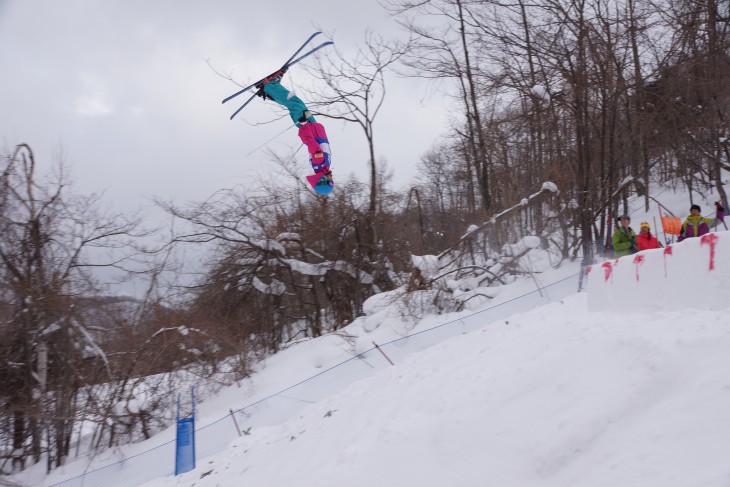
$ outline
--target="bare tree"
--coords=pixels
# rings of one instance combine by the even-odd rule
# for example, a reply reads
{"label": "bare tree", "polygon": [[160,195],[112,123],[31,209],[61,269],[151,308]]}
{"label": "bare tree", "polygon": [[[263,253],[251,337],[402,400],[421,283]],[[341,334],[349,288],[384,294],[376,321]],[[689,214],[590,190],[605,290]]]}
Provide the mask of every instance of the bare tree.
{"label": "bare tree", "polygon": [[[318,81],[318,89],[309,92],[309,98],[313,100],[312,106],[321,110],[321,115],[325,117],[357,124],[362,130],[367,141],[370,178],[369,205],[367,211],[367,231],[365,243],[369,257],[374,258],[379,237],[376,217],[379,188],[379,182],[376,159],[374,123],[384,103],[386,94],[386,83],[385,74],[403,54],[403,48],[388,43],[378,36],[368,32],[365,39],[365,48],[359,50],[354,58],[348,58],[336,50],[336,60],[332,57],[318,58],[316,68],[308,70]],[[323,84],[325,89],[319,89]]]}
{"label": "bare tree", "polygon": [[361,200],[363,188],[355,184],[343,183],[343,190],[328,198],[300,198],[296,195],[271,183],[267,194],[242,194],[229,190],[221,191],[205,202],[185,208],[165,203],[166,210],[188,225],[175,239],[175,243],[208,245],[211,249],[205,275],[194,291],[193,309],[205,309],[211,321],[217,321],[226,334],[236,338],[239,347],[264,355],[275,352],[284,344],[297,337],[317,336],[345,325],[358,316],[366,299],[380,290],[373,276],[367,269],[372,265],[357,252],[360,235],[365,229],[358,221],[359,208],[354,202]]}
{"label": "bare tree", "polygon": [[1,294],[4,316],[0,323],[3,338],[0,371],[2,411],[10,425],[7,440],[13,468],[22,468],[28,459],[36,463],[46,453],[49,468],[60,465],[68,454],[79,389],[88,383],[90,375],[86,366],[92,356],[105,371],[110,369],[102,365],[107,360],[94,338],[77,318],[77,297],[98,291],[97,283],[90,269],[101,267],[124,270],[136,251],[131,241],[140,235],[137,221],[120,215],[101,213],[97,199],[70,195],[61,167],[55,179],[44,182],[39,174],[33,152],[27,144],[20,144],[12,155],[5,158],[0,178],[0,276],[4,283]]}
{"label": "bare tree", "polygon": [[[413,39],[403,63],[412,75],[441,80],[455,80],[458,87],[458,98],[464,117],[464,129],[456,129],[465,141],[465,162],[476,180],[479,191],[481,208],[486,211],[492,207],[492,169],[487,154],[487,133],[484,121],[483,108],[480,98],[480,61],[479,50],[475,43],[478,38],[470,20],[473,15],[472,11],[478,4],[456,0],[441,0],[409,1],[394,0],[387,2],[387,8],[402,19],[400,23]],[[434,22],[433,17],[438,18],[442,22]]]}
{"label": "bare tree", "polygon": [[662,72],[653,82],[650,88],[649,99],[652,103],[650,109],[662,122],[661,128],[666,136],[665,143],[672,145],[672,154],[679,162],[679,168],[690,191],[702,192],[707,189],[715,189],[723,201],[728,201],[722,182],[721,171],[730,169],[730,151],[728,114],[730,110],[730,57],[730,30],[727,23],[730,18],[730,5],[726,2],[710,1],[702,2],[687,0],[676,2],[671,2],[660,11],[672,36],[671,48],[662,66]]}

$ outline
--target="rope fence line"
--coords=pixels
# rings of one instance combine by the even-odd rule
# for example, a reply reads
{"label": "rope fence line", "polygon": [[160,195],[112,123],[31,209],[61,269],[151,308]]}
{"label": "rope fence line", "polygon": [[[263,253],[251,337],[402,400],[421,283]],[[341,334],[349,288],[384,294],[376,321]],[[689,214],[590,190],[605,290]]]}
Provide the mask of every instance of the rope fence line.
{"label": "rope fence line", "polygon": [[[271,395],[239,409],[229,409],[229,413],[219,419],[196,430],[196,455],[200,460],[223,451],[231,441],[255,428],[282,424],[309,404],[318,402],[342,390],[350,384],[370,376],[403,360],[409,355],[422,351],[451,337],[475,331],[487,324],[552,302],[556,302],[576,293],[576,283],[579,273],[512,299],[463,317],[379,345],[374,343],[374,347]],[[150,480],[174,474],[175,444],[174,439],[148,450],[114,463],[52,485],[49,487],[89,487],[103,485],[107,487],[135,487]]]}

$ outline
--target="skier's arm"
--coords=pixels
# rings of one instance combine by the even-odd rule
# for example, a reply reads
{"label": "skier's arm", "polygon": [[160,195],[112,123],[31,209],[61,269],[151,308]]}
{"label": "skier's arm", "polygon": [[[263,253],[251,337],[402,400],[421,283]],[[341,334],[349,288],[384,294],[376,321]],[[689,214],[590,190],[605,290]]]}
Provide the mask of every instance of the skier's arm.
{"label": "skier's arm", "polygon": [[715,203],[716,209],[716,219],[706,219],[708,224],[711,228],[719,226],[721,222],[724,223],[724,208],[719,201]]}

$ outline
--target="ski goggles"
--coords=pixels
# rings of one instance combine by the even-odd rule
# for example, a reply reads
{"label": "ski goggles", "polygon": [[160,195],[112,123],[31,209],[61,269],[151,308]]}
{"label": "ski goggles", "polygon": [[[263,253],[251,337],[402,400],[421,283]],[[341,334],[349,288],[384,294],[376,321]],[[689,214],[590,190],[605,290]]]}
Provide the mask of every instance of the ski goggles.
{"label": "ski goggles", "polygon": [[316,184],[316,186],[328,186],[332,187],[334,186],[334,182],[330,179],[327,177],[329,176],[331,177],[332,172],[328,172],[321,177]]}

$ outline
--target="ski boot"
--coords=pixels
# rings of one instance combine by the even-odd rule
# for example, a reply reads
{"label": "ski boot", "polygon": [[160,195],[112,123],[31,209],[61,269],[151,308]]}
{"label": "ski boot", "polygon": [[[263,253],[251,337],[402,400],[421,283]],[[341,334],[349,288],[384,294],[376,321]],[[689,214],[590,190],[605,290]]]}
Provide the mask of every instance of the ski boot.
{"label": "ski boot", "polygon": [[264,78],[258,82],[254,85],[257,90],[255,94],[265,100],[269,99],[273,100],[273,98],[264,91],[264,87],[267,83],[272,82],[280,82],[283,76],[286,72],[287,68],[285,67],[270,75]]}

